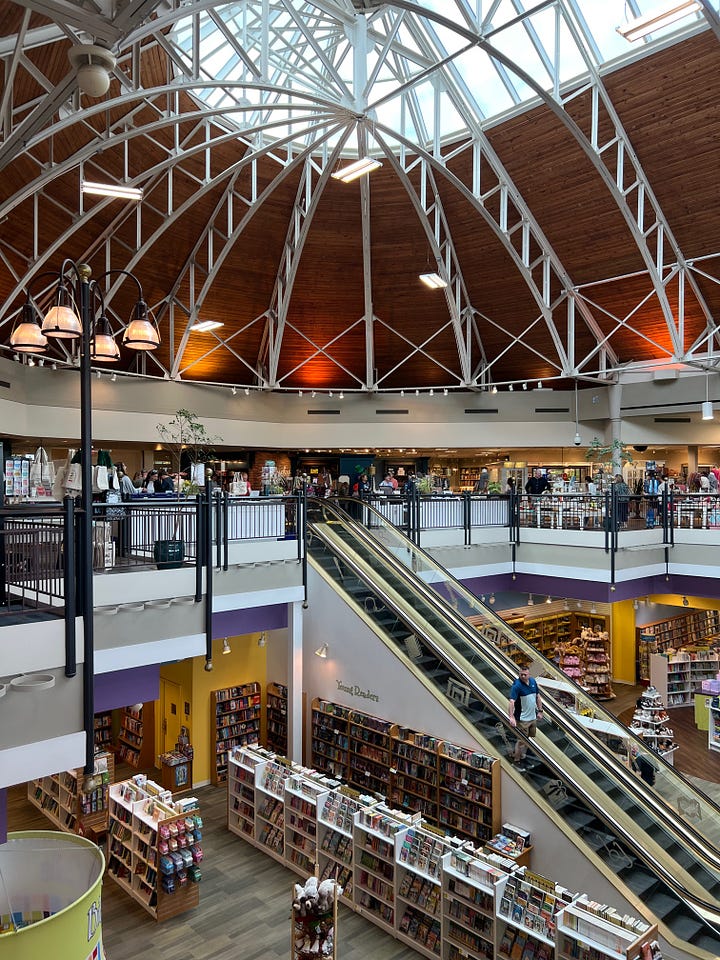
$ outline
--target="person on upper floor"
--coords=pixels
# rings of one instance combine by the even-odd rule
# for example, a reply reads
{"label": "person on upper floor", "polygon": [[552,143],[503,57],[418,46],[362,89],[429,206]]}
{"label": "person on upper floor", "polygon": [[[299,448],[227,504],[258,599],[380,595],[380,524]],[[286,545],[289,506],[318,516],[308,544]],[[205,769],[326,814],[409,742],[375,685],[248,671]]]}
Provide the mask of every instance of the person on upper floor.
{"label": "person on upper floor", "polygon": [[362,472],[359,476],[353,487],[353,496],[358,496],[358,497],[366,495],[370,493],[372,489],[367,473]]}
{"label": "person on upper floor", "polygon": [[653,496],[658,495],[660,483],[659,479],[653,471],[647,471],[643,487],[643,493],[647,496]]}
{"label": "person on upper floor", "polygon": [[159,491],[159,477],[157,469],[150,469],[147,473],[143,482],[143,492],[147,494],[153,494],[157,491]]}
{"label": "person on upper floor", "polygon": [[158,474],[157,481],[155,484],[155,493],[169,493],[174,492],[175,487],[173,478],[168,474],[166,470],[161,469]]}
{"label": "person on upper floor", "polygon": [[136,486],[128,475],[126,465],[121,461],[116,464],[120,495],[122,500],[128,500],[133,496],[141,493],[141,488]]}
{"label": "person on upper floor", "polygon": [[546,477],[539,468],[534,468],[525,485],[525,492],[531,496],[538,496],[543,494],[546,490],[548,486],[548,482]]}
{"label": "person on upper floor", "polygon": [[597,495],[597,485],[594,481],[592,476],[588,474],[585,477],[585,489],[588,495],[593,496]]}
{"label": "person on upper floor", "polygon": [[394,493],[396,489],[392,482],[392,476],[388,473],[380,483],[378,487],[379,491],[380,492],[386,495],[390,495]]}
{"label": "person on upper floor", "polygon": [[508,495],[511,495],[515,493],[516,489],[516,479],[512,476],[507,477],[505,493]]}
{"label": "person on upper floor", "polygon": [[397,478],[395,477],[395,473],[393,468],[388,468],[388,475],[393,488],[393,490],[397,490],[399,485]]}

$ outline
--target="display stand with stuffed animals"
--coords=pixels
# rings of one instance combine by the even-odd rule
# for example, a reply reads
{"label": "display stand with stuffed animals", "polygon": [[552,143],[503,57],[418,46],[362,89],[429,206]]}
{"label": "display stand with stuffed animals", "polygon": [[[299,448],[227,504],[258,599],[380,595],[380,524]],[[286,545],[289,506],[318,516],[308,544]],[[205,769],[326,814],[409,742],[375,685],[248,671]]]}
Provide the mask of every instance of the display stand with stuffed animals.
{"label": "display stand with stuffed animals", "polygon": [[317,876],[310,876],[303,884],[294,883],[292,897],[291,960],[317,960],[323,958],[335,960],[337,936],[337,910],[338,898],[342,890],[334,879],[326,879],[319,882]]}

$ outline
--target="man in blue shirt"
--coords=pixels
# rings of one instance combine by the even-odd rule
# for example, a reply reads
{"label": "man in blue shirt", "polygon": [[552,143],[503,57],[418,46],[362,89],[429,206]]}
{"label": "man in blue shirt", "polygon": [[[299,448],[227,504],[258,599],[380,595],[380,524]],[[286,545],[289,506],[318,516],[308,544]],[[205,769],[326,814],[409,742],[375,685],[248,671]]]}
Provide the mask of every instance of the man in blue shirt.
{"label": "man in blue shirt", "polygon": [[[517,728],[528,737],[535,737],[537,728],[537,721],[543,714],[541,698],[536,680],[530,676],[529,666],[520,666],[517,679],[513,682],[510,692],[508,711],[510,725]],[[525,739],[517,738],[513,759],[516,764],[520,764],[524,758],[527,750]]]}

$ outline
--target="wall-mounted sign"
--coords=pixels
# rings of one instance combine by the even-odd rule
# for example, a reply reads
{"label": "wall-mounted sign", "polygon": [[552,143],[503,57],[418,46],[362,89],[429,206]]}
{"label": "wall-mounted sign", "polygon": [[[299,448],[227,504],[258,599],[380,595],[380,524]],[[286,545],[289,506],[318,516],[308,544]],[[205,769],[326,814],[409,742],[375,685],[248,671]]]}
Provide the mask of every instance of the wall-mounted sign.
{"label": "wall-mounted sign", "polygon": [[358,685],[346,684],[339,680],[336,680],[338,690],[348,694],[348,695],[379,703],[380,699],[378,695],[368,690],[364,690]]}

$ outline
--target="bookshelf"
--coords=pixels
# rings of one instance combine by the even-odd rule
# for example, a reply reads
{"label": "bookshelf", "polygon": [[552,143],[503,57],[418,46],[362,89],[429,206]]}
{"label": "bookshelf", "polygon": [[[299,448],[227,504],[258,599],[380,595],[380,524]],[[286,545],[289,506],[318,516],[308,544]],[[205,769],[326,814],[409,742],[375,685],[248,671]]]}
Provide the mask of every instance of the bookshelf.
{"label": "bookshelf", "polygon": [[413,826],[404,831],[397,833],[395,837],[396,878],[397,936],[423,955],[431,958],[441,956],[442,858],[450,849],[450,843],[442,833],[425,827]]}
{"label": "bookshelf", "polygon": [[107,750],[112,744],[113,737],[112,728],[112,712],[108,712],[96,713],[94,717],[94,738],[95,750]]}
{"label": "bookshelf", "polygon": [[333,776],[347,777],[349,761],[349,739],[348,732],[350,709],[331,702],[317,698],[312,701],[311,710],[312,740],[311,739],[312,766]]}
{"label": "bookshelf", "polygon": [[561,909],[557,915],[557,960],[576,960],[591,957],[595,960],[639,960],[643,945],[653,941],[657,934],[657,928],[645,921],[626,915],[622,916],[614,909],[589,900],[584,895]]}
{"label": "bookshelf", "polygon": [[261,690],[259,682],[251,682],[247,684],[211,691],[211,755],[214,759],[211,763],[211,778],[214,785],[226,782],[228,774],[228,752],[237,746],[258,743],[260,735],[261,705]]}
{"label": "bookshelf", "polygon": [[266,694],[266,747],[282,755],[287,755],[287,706],[288,700],[287,687],[279,683],[272,682],[267,685]]}
{"label": "bookshelf", "polygon": [[720,699],[715,695],[711,700],[708,712],[709,716],[708,737],[708,749],[712,751],[720,752]]}
{"label": "bookshelf", "polygon": [[285,804],[284,817],[284,843],[286,862],[303,877],[314,874],[318,860],[317,842],[318,838],[318,805],[327,797],[328,791],[323,785],[301,776],[296,775],[288,778],[285,784],[284,795]]}
{"label": "bookshelf", "polygon": [[348,767],[346,776],[350,784],[361,790],[373,791],[385,794],[388,784],[388,774],[391,758],[391,730],[393,725],[388,721],[350,709],[348,720]]}
{"label": "bookshelf", "polygon": [[657,691],[668,709],[675,707],[693,705],[695,695],[703,692],[703,682],[715,679],[720,668],[719,652],[713,648],[700,648],[693,645],[670,651],[665,654],[649,654],[649,682]]}
{"label": "bookshelf", "polygon": [[196,797],[176,800],[158,784],[141,776],[110,787],[107,874],[125,893],[137,902],[157,921],[164,921],[196,906],[199,902],[199,883],[201,879],[202,845],[202,821]]}
{"label": "bookshelf", "polygon": [[114,758],[111,753],[102,752],[95,755],[94,774],[102,781],[89,792],[83,792],[84,773],[82,768],[64,771],[30,781],[27,786],[27,796],[29,801],[42,812],[51,823],[62,831],[100,838],[106,831],[108,823],[108,805],[109,789],[114,779]]}
{"label": "bookshelf", "polygon": [[395,886],[395,836],[407,827],[407,822],[381,803],[368,810],[363,808],[355,814],[353,836],[354,843],[353,862],[354,866],[353,885],[355,904],[359,913],[367,917],[394,936],[396,919]]}
{"label": "bookshelf", "polygon": [[[344,903],[425,957],[441,960],[492,960],[496,958],[548,960],[639,960],[634,944],[641,932],[643,947],[655,931],[649,924],[636,928],[627,953],[594,953],[603,943],[597,930],[607,919],[574,929],[571,913],[562,914],[578,897],[519,864],[520,856],[509,857],[506,842],[500,849],[489,844],[482,850],[427,823],[419,813],[409,814],[301,766],[274,756],[262,747],[236,748],[229,758],[228,829],[297,873],[308,875],[315,857],[318,879],[331,879],[344,888],[342,896]],[[514,841],[516,854],[530,854],[530,834],[521,828],[503,822],[503,841]],[[279,804],[273,812],[260,810],[265,799]],[[268,839],[282,832],[282,846]],[[559,955],[566,938],[570,952]],[[569,940],[577,937],[577,953]]]}
{"label": "bookshelf", "polygon": [[496,888],[505,875],[503,871],[471,856],[461,851],[454,850],[444,855],[442,865],[442,960],[459,960],[471,957],[480,960],[493,960],[495,955],[496,931]]}
{"label": "bookshelf", "polygon": [[636,628],[638,680],[650,681],[650,658],[652,654],[666,653],[671,655],[673,651],[689,644],[711,646],[714,638],[720,637],[720,610],[693,610],[681,615],[652,623]]}
{"label": "bookshelf", "polygon": [[335,879],[342,889],[341,899],[351,905],[353,894],[353,826],[355,814],[364,807],[373,806],[367,797],[364,801],[360,794],[348,787],[342,785],[339,789],[327,793],[318,803],[318,864],[320,880]]}
{"label": "bookshelf", "polygon": [[439,745],[439,778],[440,782],[438,822],[441,827],[462,838],[481,844],[496,833],[500,820],[500,792],[497,760],[463,747],[444,741]]}
{"label": "bookshelf", "polygon": [[601,700],[614,699],[615,695],[612,687],[611,678],[610,639],[606,631],[596,632],[586,629],[581,634],[584,647],[584,677],[583,686],[594,699]]}
{"label": "bookshelf", "polygon": [[314,700],[312,706],[312,766],[328,775],[346,778],[355,789],[386,795],[389,804],[405,812],[421,814],[427,821],[464,838],[481,844],[498,831],[500,817],[498,761],[471,749],[440,740],[430,735],[379,719],[324,700]]}
{"label": "bookshelf", "polygon": [[394,725],[391,729],[391,751],[388,802],[401,809],[420,812],[435,822],[438,818],[438,759],[437,754],[439,741],[434,737]]}
{"label": "bookshelf", "polygon": [[155,759],[154,742],[154,702],[149,702],[144,704],[125,707],[122,713],[116,753],[118,758],[138,769],[146,769],[154,766]]}

